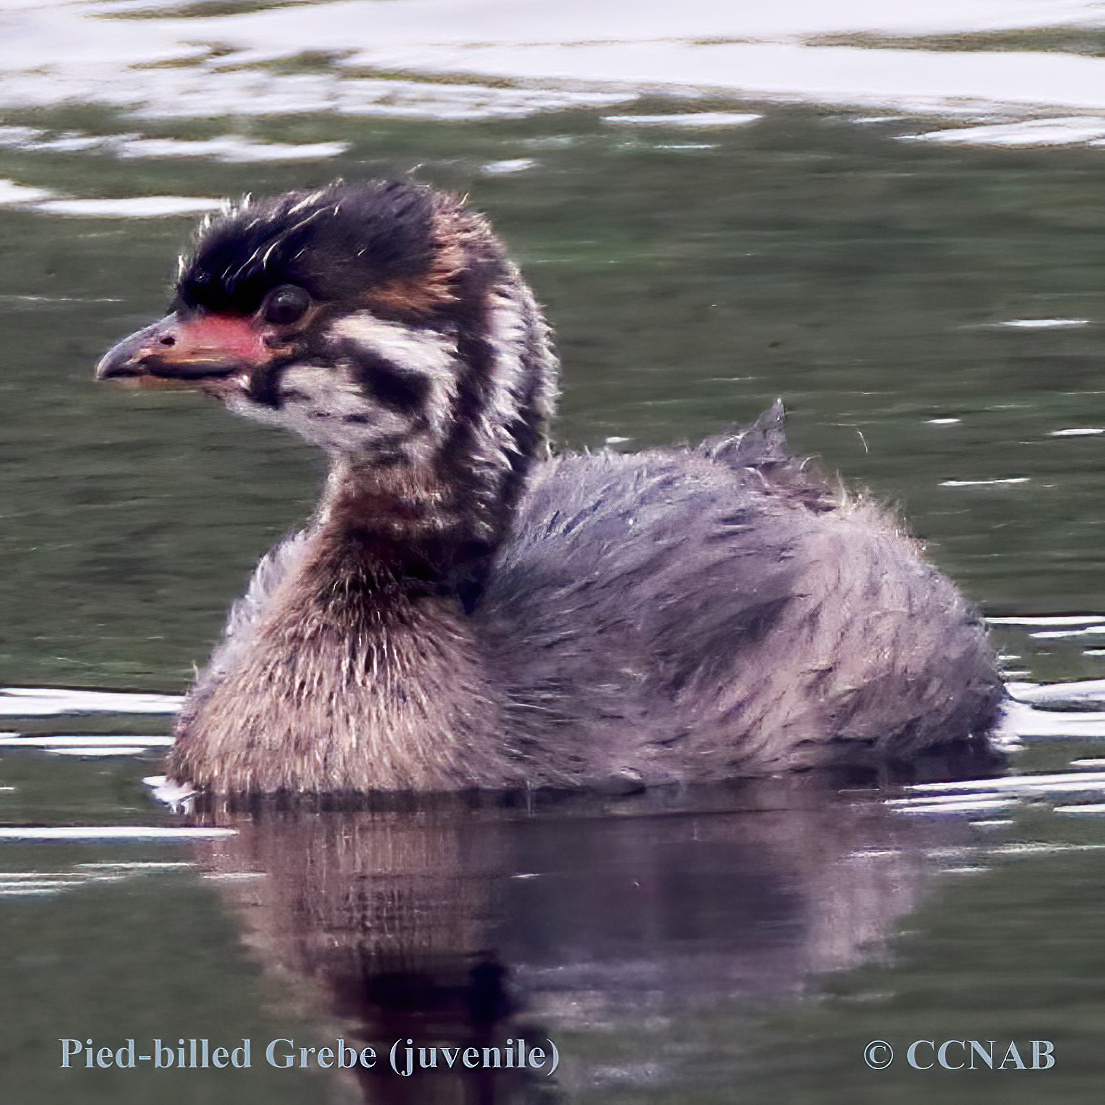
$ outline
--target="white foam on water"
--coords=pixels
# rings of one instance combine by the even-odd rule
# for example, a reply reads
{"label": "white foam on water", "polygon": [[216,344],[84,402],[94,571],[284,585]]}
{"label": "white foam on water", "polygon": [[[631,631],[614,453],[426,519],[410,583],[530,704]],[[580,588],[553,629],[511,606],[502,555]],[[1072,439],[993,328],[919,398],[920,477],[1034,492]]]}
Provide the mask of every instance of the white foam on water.
{"label": "white foam on water", "polygon": [[46,873],[21,871],[9,872],[0,870],[0,880],[6,884],[15,881],[33,882],[45,879],[52,881],[58,881],[63,878],[69,881],[80,881],[80,877],[75,875],[64,875],[54,872]]}
{"label": "white foam on water", "polygon": [[1052,842],[1032,841],[1030,842],[1012,842],[995,846],[987,850],[987,855],[1009,857],[1029,857],[1076,852],[1099,851],[1105,848],[1105,844],[1095,843],[1083,843],[1079,844]]}
{"label": "white foam on water", "polygon": [[[967,792],[987,789],[971,785],[960,788],[963,793],[931,793],[923,796],[897,799],[888,799],[886,804],[892,807],[911,808],[921,805],[928,807],[947,806],[955,806],[966,801],[973,802],[988,802],[1000,800],[992,793],[967,793]],[[1004,802],[1012,802],[1016,800],[1016,795],[999,798]]]}
{"label": "white foam on water", "polygon": [[1073,639],[1088,636],[1099,636],[1105,633],[1105,625],[1098,624],[1091,626],[1075,629],[1064,629],[1032,631],[1029,635],[1034,639]]}
{"label": "white foam on water", "polygon": [[351,59],[365,66],[551,82],[616,82],[619,86],[641,90],[679,89],[731,93],[743,99],[894,108],[916,114],[942,115],[963,112],[973,116],[1054,109],[1105,109],[1105,59],[1070,54],[1014,52],[946,52],[758,42],[626,41],[594,44],[536,44],[524,46],[374,46]]}
{"label": "white foam on water", "polygon": [[212,139],[188,141],[165,138],[136,138],[108,142],[107,148],[121,158],[210,158],[223,163],[323,160],[339,156],[349,149],[349,142],[330,142],[303,144],[266,143],[243,137],[229,135]]}
{"label": "white foam on water", "polygon": [[[1095,800],[1105,794],[1105,771],[1086,770],[1034,775],[1016,775],[990,778],[918,784],[907,787],[911,797],[888,800],[886,804],[897,813],[933,815],[999,811],[1024,801],[1037,802],[1057,799],[1062,803],[1054,806],[1055,812],[1096,812],[1105,807]],[[989,852],[993,855],[1035,855],[1043,852],[1084,846],[1012,842],[996,846]],[[1105,850],[1105,845],[1092,844],[1083,847]],[[1080,797],[1085,800],[1071,805],[1071,797]],[[994,825],[1008,823],[1003,818]],[[991,822],[979,822],[988,828]]]}
{"label": "white foam on water", "polygon": [[[1095,624],[1105,625],[1105,616],[1099,615],[1087,615],[1033,616],[1018,616],[986,617],[986,623],[993,625],[1007,625],[1028,627],[1037,626],[1081,626]],[[1024,684],[1025,688],[1034,684]]]}
{"label": "white foam on water", "polygon": [[[936,142],[946,144],[1016,147],[1086,145],[1105,138],[1105,118],[1092,116],[1072,116],[1059,118],[1028,120],[1012,123],[934,131],[925,133],[898,136],[899,140]],[[1070,324],[1070,320],[1056,320],[1060,325]]]}
{"label": "white foam on water", "polygon": [[0,897],[24,897],[54,895],[69,887],[73,884],[55,885],[31,886],[22,886],[7,888],[0,888]]}
{"label": "white foam on water", "polygon": [[720,4],[713,0],[686,0],[678,5],[660,0],[638,0],[629,19],[623,0],[471,0],[414,0],[365,12],[365,5],[348,2],[314,5],[307,9],[273,9],[238,18],[236,28],[227,20],[203,22],[227,27],[229,44],[247,41],[255,49],[271,52],[287,51],[291,40],[301,50],[337,44],[350,49],[359,37],[370,37],[373,43],[501,44],[517,46],[544,43],[622,42],[690,38],[764,39],[876,30],[886,34],[918,34],[1025,27],[1086,20],[1100,14],[1100,7],[1081,0],[929,0],[923,5],[889,5],[882,0],[778,0],[770,5]]}
{"label": "white foam on water", "polygon": [[1087,740],[1105,740],[1105,711],[1039,709],[1025,702],[1015,701],[1006,704],[997,732],[1021,739],[1056,739],[1071,738]]}
{"label": "white foam on water", "polygon": [[122,714],[170,715],[178,712],[183,701],[182,696],[141,693],[111,692],[57,688],[29,688],[7,687],[0,689],[0,717],[27,717],[61,715]]}
{"label": "white foam on water", "polygon": [[120,882],[132,877],[168,870],[196,867],[194,863],[184,862],[133,861],[129,862],[90,862],[74,864],[68,871],[32,871],[0,872],[0,898],[11,897],[54,895],[86,886]]}
{"label": "white foam on water", "polygon": [[120,297],[84,296],[53,296],[31,295],[10,295],[0,295],[0,302],[13,303],[56,304],[81,303],[119,303],[125,301]]}
{"label": "white foam on water", "polygon": [[0,747],[35,747],[45,749],[114,748],[135,747],[140,749],[171,746],[174,738],[170,736],[74,736],[52,735],[47,736],[4,734],[0,734]]}
{"label": "white foam on water", "polygon": [[16,206],[43,213],[68,216],[120,218],[148,218],[198,214],[223,209],[224,200],[203,197],[155,196],[117,198],[92,198],[66,197],[48,190],[21,185],[9,180],[0,180],[0,206]]}
{"label": "white foam on water", "polygon": [[99,842],[103,843],[161,841],[170,842],[197,839],[220,839],[236,835],[236,830],[225,828],[152,826],[70,826],[10,827],[0,826],[0,842]]}
{"label": "white foam on water", "polygon": [[144,777],[143,783],[152,789],[152,798],[166,805],[175,812],[180,812],[187,809],[189,801],[197,792],[195,788],[186,784],[174,783],[165,776]]}
{"label": "white foam on water", "polygon": [[[938,801],[934,795],[955,795],[967,792],[1014,792],[1018,794],[1034,794],[1051,791],[1057,791],[1105,789],[1105,772],[1091,772],[1079,773],[1063,772],[1037,775],[1014,775],[983,779],[917,784],[912,785],[907,788],[911,793],[924,794],[926,801]],[[892,800],[892,802],[909,802],[913,799]]]}
{"label": "white foam on water", "polygon": [[607,92],[549,88],[506,88],[483,85],[373,79],[347,79],[334,82],[331,109],[339,114],[405,118],[423,118],[465,121],[526,117],[543,112],[580,108],[604,107],[631,102],[637,98],[637,93],[630,90]]}
{"label": "white foam on water", "polygon": [[505,159],[485,164],[481,168],[481,172],[488,175],[498,175],[511,174],[525,171],[536,166],[537,162],[532,159],[522,158],[518,159]]}
{"label": "white foam on water", "polygon": [[1018,703],[1024,703],[1044,709],[1059,710],[1075,708],[1080,710],[1088,706],[1100,705],[1105,710],[1105,680],[1098,679],[1065,683],[1043,684],[1012,682],[1006,684],[1006,692]]}
{"label": "white foam on water", "polygon": [[754,122],[762,118],[762,114],[707,112],[701,113],[667,114],[657,115],[624,115],[603,117],[602,122],[609,124],[635,126],[717,127],[741,126]]}
{"label": "white foam on water", "polygon": [[[638,0],[629,16],[623,0],[413,0],[388,4],[350,0],[273,8],[215,17],[179,17],[172,8],[149,3],[144,19],[100,18],[124,13],[126,5],[73,0],[35,3],[7,0],[0,49],[0,107],[45,107],[67,102],[107,104],[140,114],[202,117],[357,110],[345,101],[352,85],[373,83],[342,73],[366,68],[507,78],[533,93],[558,91],[566,101],[605,90],[729,91],[748,98],[862,105],[872,108],[951,114],[1042,107],[1064,111],[1105,110],[1105,59],[1060,52],[902,50],[894,48],[894,35],[942,34],[1101,23],[1103,5],[1082,0],[934,0],[924,5],[887,5],[884,0],[780,0],[772,5],[720,4],[713,0]],[[334,65],[317,73],[269,73],[258,65],[313,50],[336,58]],[[818,35],[873,35],[864,46],[818,46]],[[452,103],[431,108],[438,118],[476,117],[474,110]],[[362,111],[386,114],[390,105],[362,91]],[[533,99],[525,110],[550,110]]]}
{"label": "white foam on water", "polygon": [[149,750],[147,746],[136,745],[134,746],[99,746],[65,747],[52,748],[47,751],[54,755],[78,756],[99,758],[115,756],[124,757],[141,755]]}
{"label": "white foam on water", "polygon": [[939,483],[940,487],[969,487],[1022,484],[1030,481],[1028,477],[1013,477],[1009,478],[997,478],[977,480],[946,480]]}
{"label": "white foam on water", "polygon": [[198,197],[166,196],[146,196],[123,198],[82,198],[49,200],[35,204],[36,210],[52,214],[85,217],[128,218],[153,218],[183,215],[191,215],[220,210],[225,206],[222,200]]}
{"label": "white foam on water", "polygon": [[954,801],[942,802],[920,802],[904,804],[894,807],[897,813],[917,815],[983,813],[1006,809],[1017,801],[1016,797],[1006,798],[994,798],[990,797],[972,798],[965,797]]}
{"label": "white foam on water", "polygon": [[[86,880],[65,877],[51,878],[39,878],[20,880],[14,880],[0,877],[0,897],[13,892],[18,893],[34,890],[46,890],[54,892],[71,888]],[[106,881],[115,881],[113,878]]]}
{"label": "white foam on water", "polygon": [[48,190],[22,185],[6,179],[0,179],[0,205],[6,206],[32,204],[49,198],[55,194]]}
{"label": "white foam on water", "polygon": [[78,132],[66,132],[55,134],[36,128],[21,126],[0,126],[0,147],[36,152],[96,152],[123,158],[207,158],[224,162],[260,162],[298,160],[319,160],[339,156],[350,148],[347,142],[329,142],[305,144],[271,143],[237,135],[225,135],[210,139],[192,140],[147,137],[140,134],[88,135]]}
{"label": "white foam on water", "polygon": [[90,869],[110,871],[122,871],[127,872],[136,871],[180,869],[194,867],[194,864],[186,861],[95,861],[75,864],[75,869]]}
{"label": "white foam on water", "polygon": [[1004,328],[1030,330],[1041,330],[1079,328],[1090,324],[1090,320],[1086,319],[1058,318],[1032,318],[1028,319],[1013,319],[991,324],[996,328]]}
{"label": "white foam on water", "polygon": [[[84,99],[115,108],[133,119],[230,118],[317,114],[457,121],[521,118],[544,112],[580,108],[607,107],[634,102],[639,93],[630,89],[609,90],[561,88],[500,87],[489,84],[366,78],[338,73],[292,75],[201,65],[160,71],[152,81],[149,71],[117,71],[110,82],[98,81],[64,66],[55,72],[15,73],[0,82],[0,108],[46,107],[60,100]],[[220,156],[229,161],[267,160],[276,146],[245,146],[240,143]],[[299,158],[304,150],[284,146],[285,154]],[[328,155],[333,144],[319,144]],[[99,139],[86,144],[95,149]]]}

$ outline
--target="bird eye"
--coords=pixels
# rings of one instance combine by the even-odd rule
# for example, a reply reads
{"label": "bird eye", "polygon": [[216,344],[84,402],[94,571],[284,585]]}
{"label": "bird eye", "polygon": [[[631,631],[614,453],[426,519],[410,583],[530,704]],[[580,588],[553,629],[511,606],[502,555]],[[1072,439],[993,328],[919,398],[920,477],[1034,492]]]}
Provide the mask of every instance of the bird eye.
{"label": "bird eye", "polygon": [[262,313],[266,322],[277,325],[286,325],[299,321],[307,311],[311,303],[310,295],[302,288],[294,285],[285,285],[275,289],[267,295],[262,306]]}

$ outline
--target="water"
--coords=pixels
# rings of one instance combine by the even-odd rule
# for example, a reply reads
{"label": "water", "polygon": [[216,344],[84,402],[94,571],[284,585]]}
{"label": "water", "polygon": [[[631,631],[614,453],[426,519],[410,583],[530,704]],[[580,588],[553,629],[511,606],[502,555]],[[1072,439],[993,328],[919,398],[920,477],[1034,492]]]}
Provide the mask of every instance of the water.
{"label": "water", "polygon": [[[1085,5],[971,4],[865,23],[861,13],[792,3],[754,17],[643,6],[632,28],[602,5],[486,12],[479,47],[447,3],[383,3],[371,43],[332,5],[237,5],[230,20],[214,5],[5,5],[0,63],[0,302],[5,340],[0,453],[0,669],[3,675],[0,748],[0,1065],[4,1102],[251,1101],[931,1101],[1097,1100],[1100,1085],[1103,736],[1101,687],[1045,694],[1036,683],[1105,679],[1103,255],[1102,175],[1101,28],[1066,26]],[[948,791],[887,777],[881,789],[801,779],[691,793],[524,804],[450,803],[358,811],[172,812],[151,797],[172,709],[257,556],[311,511],[322,470],[307,448],[185,393],[124,393],[91,382],[91,366],[113,340],[160,314],[192,217],[222,196],[417,170],[419,178],[469,194],[509,243],[557,328],[566,379],[556,437],[570,446],[630,448],[702,437],[784,398],[793,448],[899,506],[936,561],[990,617],[1018,698],[1005,731],[1019,780]],[[555,1077],[435,1073],[422,1080],[273,1069],[262,1056],[272,1038],[321,1047],[341,1034],[371,1044],[554,1041],[562,1056]],[[61,1070],[59,1037],[119,1047],[129,1038],[254,1043],[250,1070]],[[903,1049],[914,1039],[1052,1040],[1054,1070],[910,1070]],[[880,1038],[899,1052],[890,1070],[870,1071],[862,1048]],[[1031,104],[1015,82],[1052,72]],[[756,84],[760,56],[771,60],[774,85]],[[557,37],[570,17],[586,49]]]}

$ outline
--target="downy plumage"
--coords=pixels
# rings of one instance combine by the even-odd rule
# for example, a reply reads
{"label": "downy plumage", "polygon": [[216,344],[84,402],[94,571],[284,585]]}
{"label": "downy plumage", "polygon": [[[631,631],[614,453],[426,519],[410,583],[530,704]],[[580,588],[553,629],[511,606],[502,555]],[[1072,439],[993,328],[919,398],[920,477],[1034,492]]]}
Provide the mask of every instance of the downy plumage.
{"label": "downy plumage", "polygon": [[185,383],[217,396],[235,413],[295,430],[329,454],[331,473],[313,521],[264,558],[178,719],[170,775],[216,792],[347,792],[702,781],[820,763],[844,748],[903,758],[986,730],[1002,692],[993,654],[978,618],[884,508],[834,489],[787,450],[778,403],[754,424],[690,448],[549,455],[543,436],[555,399],[557,367],[549,332],[531,292],[484,220],[453,197],[410,183],[372,182],[246,201],[201,228],[167,317],[123,341],[104,357],[97,374],[148,385]]}

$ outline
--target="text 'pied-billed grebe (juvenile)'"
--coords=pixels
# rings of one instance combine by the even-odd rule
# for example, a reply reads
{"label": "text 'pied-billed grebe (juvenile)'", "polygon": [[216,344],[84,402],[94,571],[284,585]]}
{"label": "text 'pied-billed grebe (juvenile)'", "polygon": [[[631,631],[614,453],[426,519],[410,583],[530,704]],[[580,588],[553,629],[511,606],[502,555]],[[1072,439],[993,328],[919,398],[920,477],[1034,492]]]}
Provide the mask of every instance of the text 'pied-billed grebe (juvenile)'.
{"label": "text 'pied-billed grebe (juvenile)'", "polygon": [[993,719],[1002,688],[984,629],[951,583],[931,567],[885,509],[834,490],[787,451],[778,404],[751,426],[688,448],[548,456],[543,435],[555,399],[557,366],[548,329],[530,290],[485,221],[456,198],[417,184],[370,182],[246,201],[205,225],[182,268],[170,315],[112,348],[97,375],[144,385],[191,383],[247,417],[292,428],[328,453],[331,473],[313,521],[264,557],[179,718],[168,770],[174,779],[217,792],[432,790],[714,780],[815,764],[843,745],[903,757],[981,733]]}

